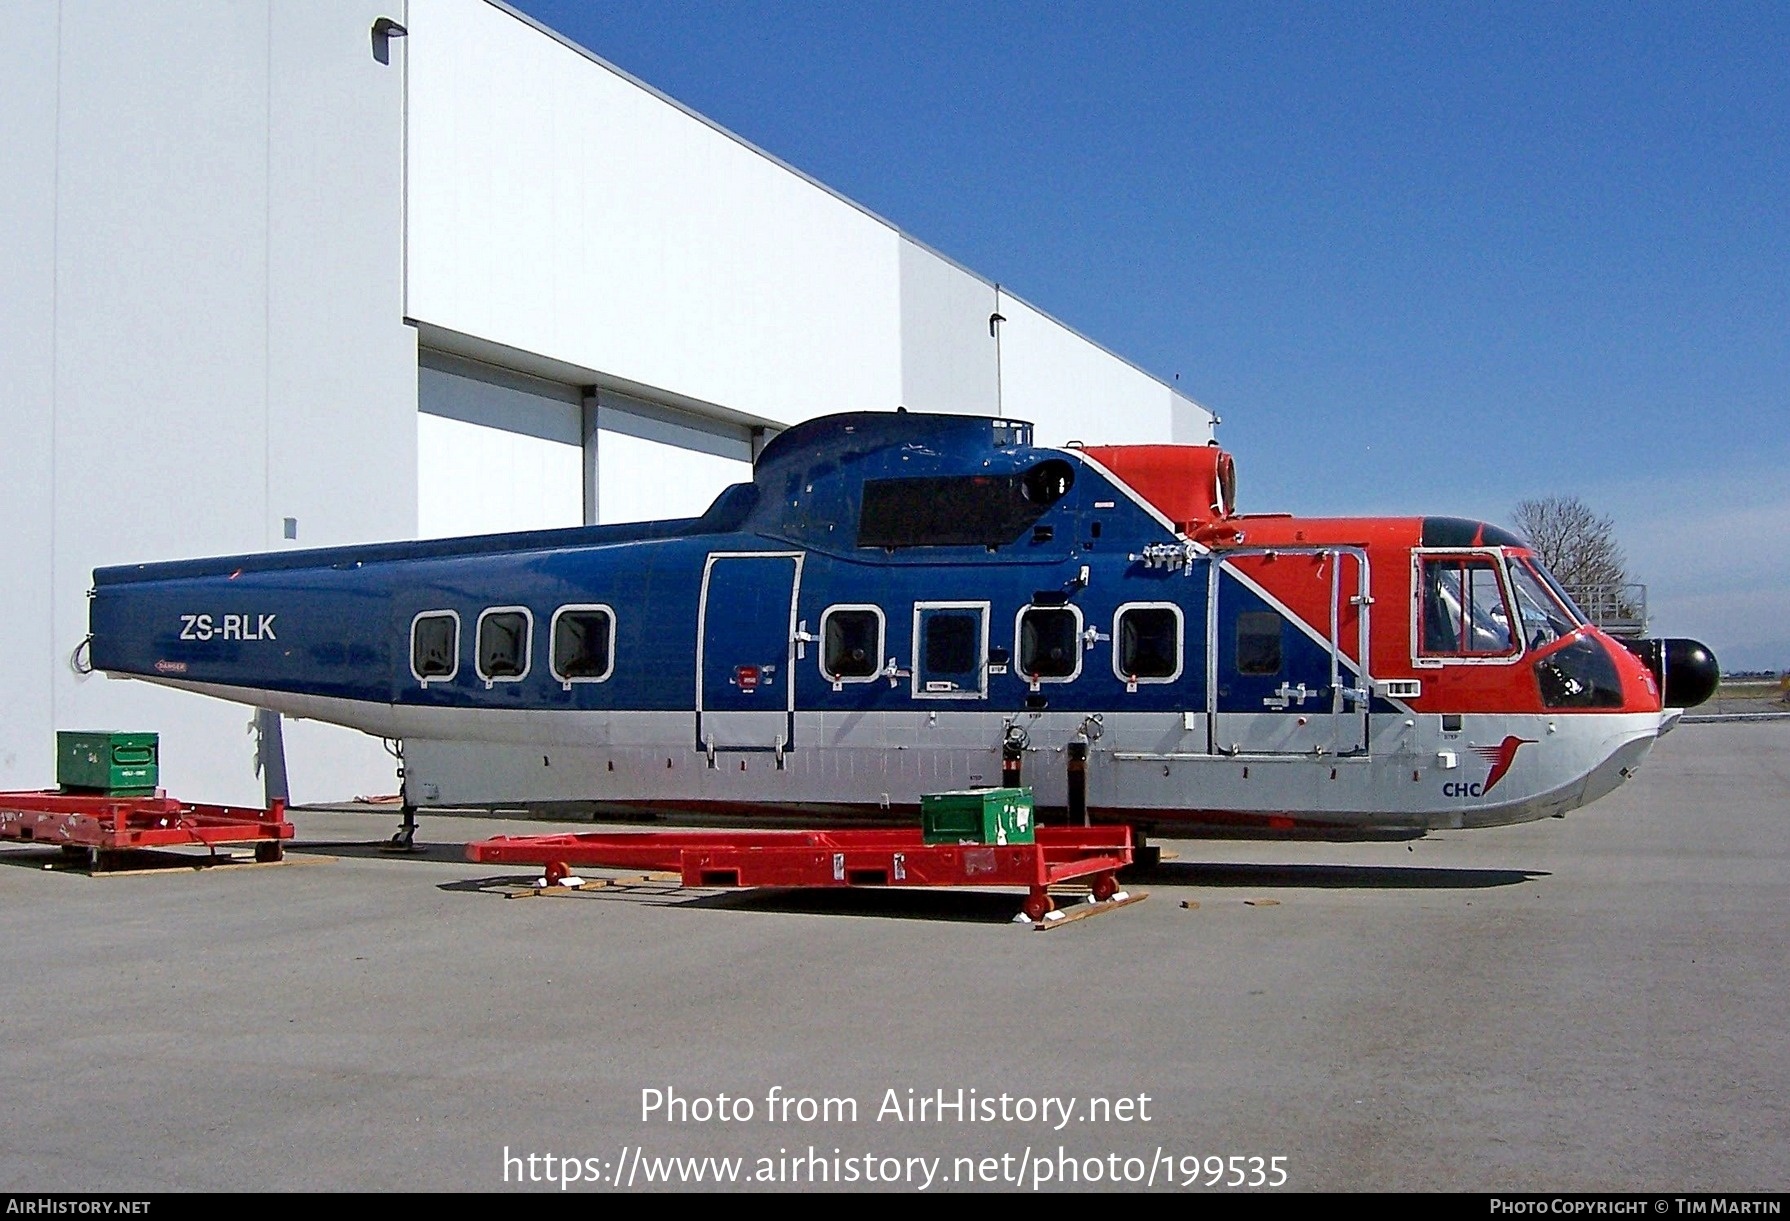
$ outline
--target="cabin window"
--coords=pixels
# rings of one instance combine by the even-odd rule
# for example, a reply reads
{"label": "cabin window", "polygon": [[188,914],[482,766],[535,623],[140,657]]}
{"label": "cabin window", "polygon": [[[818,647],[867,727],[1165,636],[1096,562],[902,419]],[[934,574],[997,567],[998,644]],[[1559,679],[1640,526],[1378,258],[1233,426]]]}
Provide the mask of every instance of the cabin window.
{"label": "cabin window", "polygon": [[599,605],[561,607],[556,613],[552,625],[551,673],[563,683],[605,681],[612,673],[614,658],[614,617],[610,607]]}
{"label": "cabin window", "polygon": [[1508,655],[1517,649],[1511,633],[1511,618],[1494,560],[1484,556],[1444,556],[1424,558],[1422,564],[1419,638],[1422,654],[1474,658]]}
{"label": "cabin window", "polygon": [[1021,676],[1032,681],[1070,681],[1080,672],[1082,651],[1080,611],[1072,607],[1030,607],[1022,609],[1018,618],[1018,669]]}
{"label": "cabin window", "polygon": [[477,635],[477,672],[487,683],[520,680],[528,672],[532,615],[525,607],[504,607],[486,610],[479,617]]}
{"label": "cabin window", "polygon": [[821,629],[822,645],[821,668],[823,676],[831,682],[863,681],[876,677],[882,670],[884,619],[880,609],[868,606],[854,607],[841,606],[828,609],[823,616]]}
{"label": "cabin window", "polygon": [[1168,682],[1180,677],[1182,620],[1180,610],[1170,604],[1123,607],[1118,614],[1114,632],[1114,672],[1125,682]]}
{"label": "cabin window", "polygon": [[449,681],[457,674],[459,618],[452,610],[420,613],[413,621],[411,632],[411,666],[414,677],[425,686],[431,681]]}
{"label": "cabin window", "polygon": [[1238,673],[1248,675],[1274,675],[1281,672],[1283,665],[1282,630],[1284,622],[1278,613],[1271,611],[1241,613],[1238,617],[1236,631],[1236,663]]}
{"label": "cabin window", "polygon": [[1003,475],[987,474],[871,480],[865,482],[857,545],[892,549],[922,546],[983,546],[991,549],[1017,541],[1052,506],[1066,494],[1074,482],[1074,468],[1063,459],[1050,459],[1019,473]]}

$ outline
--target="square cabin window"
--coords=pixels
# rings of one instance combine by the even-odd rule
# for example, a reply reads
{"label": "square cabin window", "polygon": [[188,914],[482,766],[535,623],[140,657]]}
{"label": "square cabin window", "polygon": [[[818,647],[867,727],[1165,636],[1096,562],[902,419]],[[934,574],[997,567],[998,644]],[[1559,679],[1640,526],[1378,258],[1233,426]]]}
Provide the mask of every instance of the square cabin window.
{"label": "square cabin window", "polygon": [[555,617],[553,626],[552,673],[563,682],[604,680],[609,677],[613,663],[613,615],[609,609],[596,607],[572,608],[562,608]]}
{"label": "square cabin window", "polygon": [[1117,666],[1119,673],[1127,678],[1165,680],[1176,676],[1181,669],[1180,650],[1180,617],[1174,609],[1166,607],[1139,607],[1123,610],[1120,615],[1116,634]]}
{"label": "square cabin window", "polygon": [[1079,670],[1081,660],[1080,615],[1071,608],[1044,608],[1030,607],[1021,612],[1019,632],[1019,673],[1032,680],[1072,678]]}
{"label": "square cabin window", "polygon": [[1283,664],[1282,635],[1282,620],[1279,614],[1271,611],[1261,612],[1245,612],[1238,616],[1236,635],[1237,672],[1246,675],[1274,675],[1281,671]]}
{"label": "square cabin window", "polygon": [[927,675],[974,675],[978,669],[978,657],[981,633],[981,623],[979,615],[940,613],[927,618],[924,635],[924,664]]}
{"label": "square cabin window", "polygon": [[881,669],[883,618],[875,609],[831,609],[824,616],[821,666],[824,678],[834,681],[875,677]]}
{"label": "square cabin window", "polygon": [[417,616],[412,625],[411,663],[414,676],[421,682],[437,679],[451,679],[457,671],[459,618],[451,613],[430,613]]}
{"label": "square cabin window", "polygon": [[523,608],[503,608],[484,612],[479,619],[478,628],[477,670],[481,678],[490,681],[519,679],[526,674],[528,667],[531,617]]}

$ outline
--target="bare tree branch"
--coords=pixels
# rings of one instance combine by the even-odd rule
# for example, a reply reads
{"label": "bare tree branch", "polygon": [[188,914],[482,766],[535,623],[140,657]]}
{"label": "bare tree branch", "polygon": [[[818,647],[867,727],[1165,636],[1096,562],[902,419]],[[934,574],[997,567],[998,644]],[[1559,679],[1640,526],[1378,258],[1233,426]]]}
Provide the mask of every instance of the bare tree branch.
{"label": "bare tree branch", "polygon": [[1559,581],[1567,587],[1618,586],[1629,582],[1623,550],[1616,539],[1613,519],[1598,514],[1576,497],[1555,496],[1519,502],[1514,513],[1515,525]]}

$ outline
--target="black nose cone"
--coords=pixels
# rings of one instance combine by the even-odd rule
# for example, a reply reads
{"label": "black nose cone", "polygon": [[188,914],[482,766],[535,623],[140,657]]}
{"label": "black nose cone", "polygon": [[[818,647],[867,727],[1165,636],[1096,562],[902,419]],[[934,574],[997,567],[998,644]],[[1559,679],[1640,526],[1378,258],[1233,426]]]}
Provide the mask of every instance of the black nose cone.
{"label": "black nose cone", "polygon": [[1710,649],[1699,641],[1682,638],[1624,639],[1624,644],[1641,658],[1660,683],[1663,706],[1688,709],[1704,703],[1713,695],[1720,681],[1719,664]]}

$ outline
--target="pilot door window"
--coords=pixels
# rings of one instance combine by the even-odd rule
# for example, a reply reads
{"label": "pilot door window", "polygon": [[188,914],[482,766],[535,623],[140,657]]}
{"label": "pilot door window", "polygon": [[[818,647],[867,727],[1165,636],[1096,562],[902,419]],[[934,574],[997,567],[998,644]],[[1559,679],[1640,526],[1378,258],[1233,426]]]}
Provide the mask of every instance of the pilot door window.
{"label": "pilot door window", "polygon": [[516,682],[525,677],[529,669],[532,615],[526,608],[506,607],[487,610],[479,617],[477,633],[476,668],[479,676],[488,687],[498,682]]}
{"label": "pilot door window", "polygon": [[1422,562],[1419,638],[1422,656],[1468,660],[1509,657],[1517,651],[1519,645],[1511,630],[1512,619],[1495,562],[1487,557],[1426,557]]}
{"label": "pilot door window", "polygon": [[458,667],[458,643],[459,619],[457,613],[444,611],[419,614],[413,621],[411,632],[411,664],[413,675],[424,688],[432,682],[449,682],[455,677]]}

